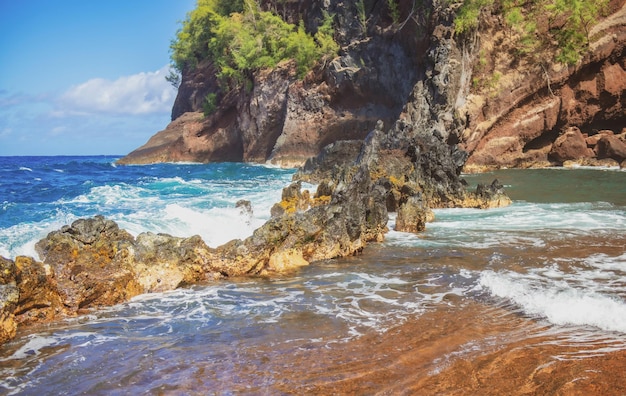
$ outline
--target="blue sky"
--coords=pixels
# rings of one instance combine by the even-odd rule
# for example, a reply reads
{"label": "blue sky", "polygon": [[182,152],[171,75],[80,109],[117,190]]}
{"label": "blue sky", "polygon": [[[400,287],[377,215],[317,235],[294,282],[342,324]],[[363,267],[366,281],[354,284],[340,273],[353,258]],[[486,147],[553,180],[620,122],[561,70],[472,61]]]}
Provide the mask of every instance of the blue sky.
{"label": "blue sky", "polygon": [[64,155],[125,154],[145,143],[150,137],[168,124],[176,90],[164,79],[169,71],[169,45],[186,14],[196,6],[194,0],[0,0],[0,155]]}

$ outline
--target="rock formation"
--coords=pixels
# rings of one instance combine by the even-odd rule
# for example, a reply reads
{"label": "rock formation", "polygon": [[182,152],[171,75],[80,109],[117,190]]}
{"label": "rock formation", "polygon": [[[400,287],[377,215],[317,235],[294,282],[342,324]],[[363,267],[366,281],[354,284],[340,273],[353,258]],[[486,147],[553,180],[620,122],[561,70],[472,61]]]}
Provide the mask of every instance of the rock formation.
{"label": "rock formation", "polygon": [[[100,216],[88,219],[81,219],[52,233],[35,245],[42,262],[20,255],[13,261],[0,257],[0,344],[13,337],[18,324],[47,321],[66,315],[74,315],[87,309],[121,303],[141,293],[158,292],[225,277],[250,276],[262,276],[288,271],[313,261],[358,253],[369,241],[381,241],[386,230],[387,216],[384,189],[373,183],[366,168],[361,168],[348,180],[342,181],[332,189],[332,198],[310,209],[302,201],[291,210],[278,214],[245,240],[235,240],[216,248],[209,248],[198,236],[179,238],[164,234],[143,233],[134,238],[115,223]],[[284,198],[303,197],[298,183],[285,189]]]}
{"label": "rock formation", "polygon": [[[552,61],[550,52],[543,54],[540,62],[515,55],[515,36],[497,13],[480,16],[485,19],[477,35],[460,38],[451,27],[458,4],[445,6],[436,0],[424,2],[398,1],[401,20],[392,20],[386,2],[364,2],[368,18],[364,26],[359,20],[356,4],[334,0],[321,3],[309,1],[284,3],[279,13],[290,22],[304,21],[308,31],[315,31],[323,11],[335,16],[335,36],[341,47],[340,56],[309,73],[303,81],[297,78],[293,61],[253,74],[252,89],[226,93],[216,112],[206,117],[201,113],[204,96],[219,90],[215,66],[208,60],[183,74],[170,125],[123,159],[119,163],[144,163],[168,161],[240,161],[269,162],[285,166],[300,166],[309,158],[317,156],[329,143],[350,140],[363,140],[380,119],[387,126],[404,119],[408,106],[423,106],[422,117],[428,112],[438,117],[424,117],[436,121],[434,129],[468,153],[466,171],[508,167],[559,165],[573,161],[590,164],[618,164],[626,159],[616,153],[604,159],[581,147],[562,157],[559,153],[563,138],[553,147],[560,136],[576,126],[585,137],[593,138],[603,129],[624,140],[626,73],[624,46],[626,38],[626,9],[623,0],[611,1],[611,15],[592,28],[590,50],[577,64],[569,67]],[[456,85],[456,96],[442,95],[431,89],[439,85]],[[426,60],[434,57],[448,59],[429,69]],[[260,1],[262,8],[276,10],[272,1]],[[455,111],[440,111],[451,104]],[[440,102],[442,98],[453,102],[445,104]],[[459,52],[449,58],[448,51]]]}
{"label": "rock formation", "polygon": [[[591,29],[589,50],[575,65],[569,66],[552,62],[550,53],[542,53],[543,61],[530,61],[511,56],[514,51],[510,33],[505,32],[502,20],[492,19],[479,37],[484,65],[474,67],[474,81],[489,81],[488,86],[473,88],[460,112],[467,122],[461,137],[461,147],[470,153],[465,168],[466,172],[506,167],[537,167],[561,165],[574,162],[587,165],[618,165],[626,159],[621,154],[599,155],[593,149],[601,135],[610,134],[613,141],[626,140],[623,129],[626,125],[626,61],[624,44],[626,40],[626,8],[625,1],[611,1],[612,14]],[[582,144],[581,136],[587,141],[587,148]]]}
{"label": "rock formation", "polygon": [[[497,207],[510,203],[497,180],[470,192],[460,176],[462,170],[560,163],[585,158],[618,162],[626,158],[622,128],[624,124],[624,1],[612,1],[613,15],[597,27],[591,53],[575,66],[539,65],[517,68],[502,59],[493,60],[493,70],[507,66],[511,76],[483,91],[472,87],[480,48],[496,48],[494,41],[506,42],[502,27],[493,21],[478,35],[457,35],[454,28],[455,8],[436,0],[422,2],[400,1],[400,20],[391,20],[387,2],[368,2],[367,21],[359,20],[355,3],[332,0],[324,1],[282,2],[282,17],[295,23],[301,18],[311,32],[324,11],[336,15],[336,37],[341,46],[340,56],[297,80],[294,63],[286,62],[274,69],[254,73],[251,88],[226,93],[215,112],[205,118],[199,111],[206,95],[218,89],[214,66],[208,60],[184,75],[169,126],[119,163],[143,163],[169,161],[266,161],[288,166],[304,164],[273,210],[271,219],[245,240],[235,240],[218,247],[208,247],[199,237],[179,238],[163,234],[144,233],[134,237],[102,217],[82,219],[51,234],[35,246],[42,262],[28,257],[0,260],[0,343],[13,337],[17,324],[50,320],[94,307],[122,302],[140,293],[163,291],[216,278],[271,275],[319,260],[358,253],[368,242],[383,240],[390,210],[398,213],[396,229],[418,233],[432,217],[432,207]],[[319,184],[314,195],[301,190],[300,179]],[[270,8],[274,2],[262,2],[262,6]],[[242,201],[241,210],[251,207]]]}

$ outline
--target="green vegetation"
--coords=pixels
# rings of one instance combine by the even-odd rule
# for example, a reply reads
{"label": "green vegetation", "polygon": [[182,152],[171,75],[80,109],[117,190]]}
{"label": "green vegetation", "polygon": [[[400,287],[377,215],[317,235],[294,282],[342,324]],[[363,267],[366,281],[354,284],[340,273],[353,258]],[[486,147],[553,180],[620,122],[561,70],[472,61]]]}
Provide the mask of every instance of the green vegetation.
{"label": "green vegetation", "polygon": [[339,48],[333,38],[332,17],[326,14],[314,37],[307,33],[302,23],[298,27],[288,23],[273,13],[261,11],[256,0],[198,0],[197,7],[188,14],[171,45],[171,58],[175,69],[181,71],[195,68],[201,61],[209,59],[215,64],[222,89],[227,90],[249,85],[253,71],[275,67],[280,63],[287,60],[295,60],[299,76],[303,77],[318,61],[335,55]]}
{"label": "green vegetation", "polygon": [[168,75],[165,78],[169,83],[177,89],[178,89],[181,83],[181,76],[179,72],[170,68]]}
{"label": "green vegetation", "polygon": [[455,21],[455,31],[460,34],[464,33],[477,28],[479,23],[481,11],[485,8],[494,4],[494,0],[464,0],[462,5],[459,8]]}
{"label": "green vegetation", "polygon": [[588,48],[590,41],[589,32],[592,25],[597,22],[598,17],[604,14],[608,8],[608,0],[554,0],[545,5],[545,9],[550,13],[550,27],[554,35],[558,42],[560,50],[557,60],[561,62],[571,64],[575,63],[578,59],[582,50],[586,47]]}
{"label": "green vegetation", "polygon": [[205,117],[206,117],[214,113],[217,109],[217,94],[215,93],[210,93],[205,96],[203,103],[203,113]]}
{"label": "green vegetation", "polygon": [[365,8],[364,0],[358,0],[356,3],[357,16],[362,30],[363,34],[367,34],[367,20]]}
{"label": "green vegetation", "polygon": [[[519,35],[519,53],[524,54],[531,53],[541,47],[546,47],[556,41],[558,48],[558,53],[555,60],[562,63],[573,64],[578,60],[585,47],[589,46],[590,39],[589,34],[591,27],[606,10],[608,6],[608,0],[463,0],[457,12],[455,23],[455,30],[459,35],[478,28],[481,12],[488,9],[502,12],[505,22],[509,27],[511,32]],[[547,19],[548,27],[547,31],[539,33],[537,29],[537,21],[542,18]]]}
{"label": "green vegetation", "polygon": [[389,11],[389,15],[390,15],[394,24],[398,24],[399,23],[400,13],[399,9],[398,0],[387,0],[387,6]]}

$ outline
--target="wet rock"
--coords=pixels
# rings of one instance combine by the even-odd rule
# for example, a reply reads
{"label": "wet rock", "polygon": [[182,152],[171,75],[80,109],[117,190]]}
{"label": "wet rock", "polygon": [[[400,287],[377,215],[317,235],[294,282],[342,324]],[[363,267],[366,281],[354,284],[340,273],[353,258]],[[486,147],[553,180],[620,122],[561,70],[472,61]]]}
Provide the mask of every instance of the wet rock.
{"label": "wet rock", "polygon": [[49,265],[36,261],[33,257],[19,256],[15,258],[17,284],[19,289],[19,301],[15,311],[17,320],[19,324],[27,324],[37,322],[48,322],[62,315],[69,313],[63,303],[58,287],[56,275],[53,269]]}
{"label": "wet rock", "polygon": [[214,279],[220,276],[216,271],[211,270],[209,264],[214,250],[209,248],[199,236],[194,236],[187,238],[174,237],[167,234],[156,234],[148,232],[138,235],[132,250],[134,254],[127,261],[127,265],[132,268],[137,282],[144,292],[160,292],[175,289],[179,287]]}
{"label": "wet rock", "polygon": [[397,212],[396,225],[395,227],[396,231],[416,233],[423,231],[426,227],[426,223],[434,220],[434,214],[431,209],[425,206],[420,197],[412,196],[403,204],[399,208]]}
{"label": "wet rock", "polygon": [[464,207],[470,207],[484,209],[503,207],[511,204],[510,198],[505,194],[503,186],[498,179],[494,179],[490,185],[478,184],[475,195],[468,195],[466,198],[467,202]]}
{"label": "wet rock", "polygon": [[[359,168],[351,179],[340,182],[334,190],[329,203],[316,206],[304,211],[285,212],[280,216],[274,217],[254,232],[252,236],[243,241],[234,241],[216,249],[215,259],[211,264],[220,268],[224,274],[230,276],[253,275],[262,275],[285,271],[299,267],[313,261],[350,255],[360,252],[369,241],[381,241],[386,230],[387,216],[384,189],[372,183],[367,167]],[[286,190],[285,197],[297,196],[296,188],[299,184],[295,183]]]}
{"label": "wet rock", "polygon": [[282,194],[281,201],[275,204],[271,209],[271,213],[272,217],[278,217],[287,214],[291,214],[300,211],[305,211],[310,207],[311,203],[310,194],[308,190],[301,191],[301,182],[298,181],[283,189]]}
{"label": "wet rock", "polygon": [[0,344],[12,339],[16,334],[17,326],[14,313],[19,299],[19,291],[16,282],[16,268],[14,262],[5,258],[0,256]]}
{"label": "wet rock", "polygon": [[100,216],[89,219],[80,219],[58,231],[51,232],[47,237],[36,244],[36,250],[45,264],[51,268],[55,275],[58,288],[63,303],[69,311],[74,312],[84,308],[113,305],[124,301],[143,292],[127,259],[131,251],[134,239],[129,233],[118,228],[117,224]]}

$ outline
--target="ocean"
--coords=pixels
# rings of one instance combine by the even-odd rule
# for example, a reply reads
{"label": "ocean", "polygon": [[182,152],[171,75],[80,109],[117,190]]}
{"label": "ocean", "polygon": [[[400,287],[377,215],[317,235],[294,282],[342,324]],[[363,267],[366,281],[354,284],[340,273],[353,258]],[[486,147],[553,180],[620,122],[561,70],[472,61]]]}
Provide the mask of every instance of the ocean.
{"label": "ocean", "polygon": [[[227,280],[162,293],[146,294],[119,305],[53,323],[19,329],[16,339],[0,347],[0,394],[177,394],[626,394],[626,336],[626,172],[618,169],[576,169],[506,170],[465,177],[471,186],[498,177],[514,202],[510,207],[486,210],[439,208],[424,234],[415,235],[393,231],[393,213],[385,242],[370,244],[361,255],[315,263],[280,277]],[[79,218],[103,214],[134,235],[146,231],[182,236],[200,235],[213,248],[235,238],[244,238],[270,217],[270,210],[295,171],[239,163],[115,166],[116,156],[90,157],[0,157],[0,255],[13,259],[17,254],[37,257],[33,245],[48,233]],[[251,201],[253,214],[242,213],[235,205],[241,198]]]}

